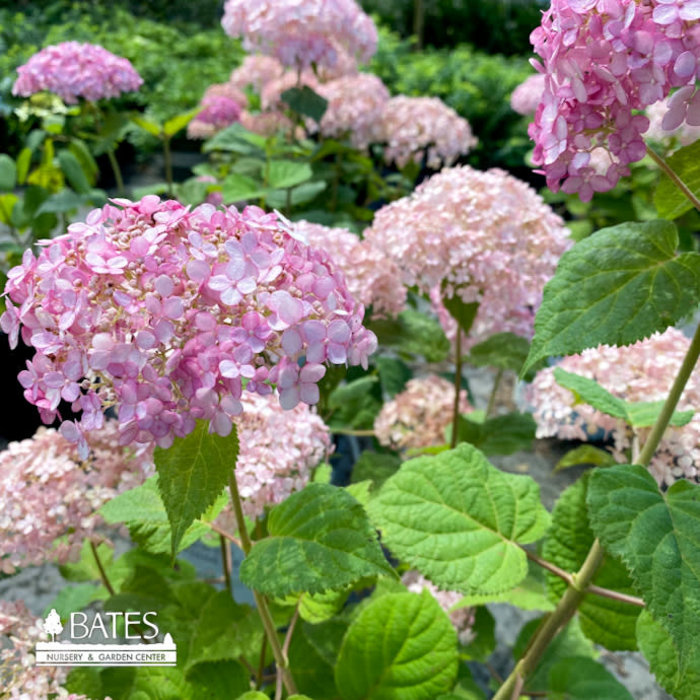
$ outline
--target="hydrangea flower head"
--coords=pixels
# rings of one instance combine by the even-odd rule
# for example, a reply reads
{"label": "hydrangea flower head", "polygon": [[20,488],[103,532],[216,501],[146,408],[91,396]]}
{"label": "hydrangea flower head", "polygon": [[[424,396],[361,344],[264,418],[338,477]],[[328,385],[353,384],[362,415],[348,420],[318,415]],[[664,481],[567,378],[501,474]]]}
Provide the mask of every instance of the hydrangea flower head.
{"label": "hydrangea flower head", "polygon": [[[365,238],[394,261],[401,271],[404,284],[430,294],[439,312],[443,309],[440,299],[458,294],[465,303],[480,302],[479,311],[464,348],[484,340],[494,333],[508,331],[524,336],[533,336],[535,312],[541,302],[542,288],[553,275],[560,256],[571,244],[563,222],[528,185],[501,170],[479,171],[467,166],[444,170],[425,181],[410,195],[389,204],[376,213],[372,227],[365,232]],[[440,316],[448,336],[456,334],[456,324],[445,311]]]}
{"label": "hydrangea flower head", "polygon": [[[531,41],[543,62],[535,65],[545,76],[545,90],[529,132],[535,143],[533,159],[546,175],[549,188],[577,194],[586,202],[594,193],[612,189],[621,176],[629,174],[629,164],[643,158],[647,151],[642,136],[649,126],[648,118],[638,112],[667,96],[676,88],[663,121],[663,129],[675,129],[684,121],[693,126],[700,125],[700,93],[694,88],[699,69],[700,45],[698,30],[700,3],[695,0],[658,0],[653,2],[633,0],[552,0],[551,7],[543,15],[542,24],[531,34]],[[610,164],[603,174],[589,166],[590,152],[600,146],[609,152]]]}
{"label": "hydrangea flower head", "polygon": [[212,431],[224,436],[232,430],[232,419],[242,411],[242,389],[266,395],[277,383],[282,406],[290,410],[300,401],[311,404],[319,400],[317,382],[324,376],[326,363],[367,365],[367,359],[376,347],[376,337],[362,325],[364,308],[353,299],[339,270],[327,255],[296,239],[287,220],[256,207],[219,209],[206,203],[193,209],[150,195],[135,203],[121,198],[89,213],[85,222],[70,224],[67,234],[46,242],[38,256],[26,250],[22,264],[9,271],[6,287],[7,308],[0,321],[14,348],[21,330],[23,340],[37,351],[19,378],[28,401],[36,405],[47,424],[59,416],[60,400],[67,401],[80,420],[62,422],[61,433],[86,451],[83,432],[102,426],[105,407],[114,406],[118,413],[121,443],[170,445],[175,437],[190,434],[197,419],[209,420]]}
{"label": "hydrangea flower head", "polygon": [[376,50],[377,32],[373,22],[361,9],[354,0],[245,0],[226,0],[222,22],[224,29],[231,37],[242,37],[244,49],[273,56],[286,66],[298,69],[308,68],[312,65],[333,67],[339,61],[338,52],[339,47],[362,61],[368,60]]}
{"label": "hydrangea flower head", "polygon": [[392,98],[385,104],[382,116],[381,129],[382,140],[387,144],[384,155],[385,160],[389,163],[396,163],[400,168],[412,161],[419,163],[427,156],[427,166],[435,170],[451,165],[462,155],[467,154],[478,142],[471,130],[469,123],[441,100],[434,97],[417,97],[397,96]]}
{"label": "hydrangea flower head", "polygon": [[[386,402],[375,420],[374,429],[377,438],[381,444],[396,450],[428,447],[445,443],[445,430],[451,422],[454,398],[454,388],[452,382],[437,375],[429,375],[425,377],[410,379],[403,391],[396,395],[393,400]],[[466,391],[462,390],[460,394],[460,413],[467,413],[473,410],[467,398]]]}
{"label": "hydrangea flower head", "polygon": [[131,64],[126,58],[116,56],[99,45],[71,41],[55,45],[48,46],[32,56],[27,63],[17,69],[19,76],[12,88],[13,95],[28,96],[40,91],[49,91],[56,94],[68,104],[74,104],[81,98],[92,102],[102,99],[118,97],[121,93],[138,90],[143,81]]}
{"label": "hydrangea flower head", "polygon": [[530,76],[513,91],[510,102],[512,109],[516,112],[524,116],[534,115],[541,100],[545,86],[545,76],[539,72]]}
{"label": "hydrangea flower head", "polygon": [[[690,345],[690,340],[679,330],[670,328],[663,333],[659,333],[629,346],[615,347],[603,345],[563,359],[558,365],[565,370],[595,380],[614,395],[631,402],[665,400]],[[537,423],[537,437],[552,437],[588,441],[604,437],[612,439],[610,450],[617,461],[628,464],[633,435],[622,420],[604,414],[583,403],[576,404],[572,393],[558,384],[553,376],[554,367],[540,370],[528,391],[528,399],[535,409],[534,416]],[[670,484],[683,477],[696,481],[700,480],[700,415],[697,411],[689,423],[681,427],[669,426],[649,466],[651,472],[660,484]],[[677,410],[697,409],[700,405],[700,370],[696,368],[689,380],[679,402]],[[638,440],[643,444],[651,429],[638,429]]]}
{"label": "hydrangea flower head", "polygon": [[222,129],[238,121],[243,110],[247,105],[247,98],[243,92],[229,83],[211,85],[205,92],[200,102],[201,110],[188,125],[187,133],[189,138],[209,138]]}

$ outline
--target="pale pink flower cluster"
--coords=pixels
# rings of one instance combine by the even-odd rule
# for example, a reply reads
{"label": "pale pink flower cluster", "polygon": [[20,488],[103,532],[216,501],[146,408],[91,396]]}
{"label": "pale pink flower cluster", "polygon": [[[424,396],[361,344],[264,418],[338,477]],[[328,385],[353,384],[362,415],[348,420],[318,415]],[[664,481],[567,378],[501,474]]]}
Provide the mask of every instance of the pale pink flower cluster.
{"label": "pale pink flower cluster", "polygon": [[248,88],[252,88],[255,93],[260,94],[264,86],[269,82],[280,77],[285,72],[285,67],[276,59],[270,56],[259,55],[255,54],[246,55],[240,66],[233,70],[230,76],[229,81],[233,86],[241,90]]}
{"label": "pale pink flower cluster", "polygon": [[226,0],[222,22],[225,31],[232,37],[242,37],[244,49],[273,56],[286,66],[296,69],[308,68],[313,65],[333,67],[338,61],[338,47],[342,48],[362,61],[368,60],[375,53],[377,42],[377,31],[373,22],[354,0]]}
{"label": "pale pink flower cluster", "polygon": [[[509,331],[524,336],[532,336],[535,312],[540,303],[544,285],[553,275],[560,256],[571,244],[564,222],[529,186],[503,171],[495,169],[484,172],[466,166],[444,170],[425,181],[410,195],[385,206],[376,213],[372,227],[365,232],[365,238],[396,262],[402,273],[404,285],[431,294],[437,308],[441,311],[440,297],[450,298],[456,293],[467,304],[478,300],[480,307],[465,348],[498,332]],[[444,312],[441,319],[448,335],[455,333],[456,325]]]}
{"label": "pale pink flower cluster", "polygon": [[17,568],[43,563],[47,560],[65,562],[78,552],[83,542],[102,521],[96,513],[100,506],[120,492],[138,485],[153,471],[151,450],[139,455],[119,445],[119,430],[116,420],[107,420],[101,429],[90,432],[86,437],[90,455],[84,461],[79,458],[76,447],[54,429],[40,428],[31,439],[11,443],[0,454],[0,571],[11,574]]}
{"label": "pale pink flower cluster", "polygon": [[[664,332],[626,347],[612,347],[603,345],[563,359],[558,366],[565,370],[595,380],[614,395],[631,402],[665,400],[691,341],[679,330],[671,328]],[[629,462],[632,434],[622,420],[605,415],[582,403],[574,404],[573,393],[556,383],[552,367],[540,371],[528,391],[528,399],[535,409],[534,416],[537,423],[537,437],[552,437],[589,441],[592,436],[610,438],[614,444],[609,448],[618,462]],[[668,428],[650,465],[650,470],[660,484],[670,484],[682,476],[697,481],[700,467],[700,413],[696,413],[686,426]],[[695,369],[678,404],[678,410],[698,409],[700,405],[700,370]],[[638,429],[640,445],[644,443],[650,429]]]}
{"label": "pale pink flower cluster", "polygon": [[459,157],[468,153],[478,142],[471,130],[469,123],[438,98],[432,97],[410,97],[401,95],[391,98],[384,106],[381,125],[382,141],[386,143],[384,158],[389,163],[395,163],[401,168],[411,161],[420,163],[425,156],[429,168],[437,170],[444,166],[452,165]]}
{"label": "pale pink flower cluster", "polygon": [[313,469],[329,455],[332,450],[329,430],[320,417],[303,403],[288,411],[283,410],[274,394],[263,396],[248,393],[242,400],[244,407],[243,413],[235,419],[239,437],[240,449],[236,465],[236,477],[244,512],[247,516],[254,518],[262,514],[266,507],[280,503],[293,492],[303,489],[310,479]]}
{"label": "pale pink flower cluster", "polygon": [[366,240],[361,240],[358,236],[343,228],[334,228],[299,220],[294,225],[298,234],[304,237],[312,247],[325,251],[344,274],[346,283],[351,294],[366,307],[372,306],[373,316],[394,316],[404,309],[407,292],[401,281],[400,272],[395,262]]}
{"label": "pale pink flower cluster", "polygon": [[389,99],[389,92],[381,79],[374,75],[366,73],[360,73],[342,77],[319,86],[316,91],[328,101],[328,106],[320,124],[320,131],[324,137],[339,138],[348,135],[354,147],[363,150],[373,143],[381,141],[383,136],[382,120],[385,107]]}
{"label": "pale pink flower cluster", "polygon": [[290,409],[301,401],[310,405],[319,401],[318,381],[325,375],[325,364],[366,364],[377,345],[376,337],[362,325],[365,308],[351,297],[341,273],[327,255],[296,239],[291,224],[275,213],[267,213],[256,207],[218,209],[206,203],[193,209],[150,195],[135,203],[121,198],[89,213],[84,223],[70,224],[67,234],[46,242],[38,257],[26,250],[21,264],[9,271],[6,285],[7,309],[0,321],[14,348],[21,327],[23,341],[37,350],[19,377],[27,400],[37,406],[44,421],[50,424],[57,416],[62,399],[81,419],[62,422],[61,433],[87,453],[83,433],[103,425],[105,407],[117,407],[121,443],[170,446],[175,436],[183,437],[193,431],[197,419],[210,420],[210,430],[224,436],[231,431],[233,417],[242,412],[242,389],[266,395],[276,383],[283,408]]}
{"label": "pale pink flower cluster", "polygon": [[685,122],[673,130],[668,130],[663,128],[662,124],[669,107],[669,100],[665,99],[654,104],[647,108],[645,113],[650,122],[649,128],[645,133],[645,138],[649,140],[661,143],[672,149],[689,145],[700,138],[700,124],[693,126]]}
{"label": "pale pink flower cluster", "polygon": [[[455,393],[453,383],[439,376],[431,374],[425,377],[410,379],[403,391],[384,404],[374,423],[374,431],[377,438],[382,445],[398,450],[428,447],[445,443],[445,430],[451,423]],[[460,413],[471,413],[472,407],[468,401],[466,393],[463,389],[460,393]]]}
{"label": "pale pink flower cluster", "polygon": [[211,85],[205,92],[200,102],[201,110],[188,125],[187,135],[190,139],[205,139],[210,137],[227,126],[239,121],[242,111],[247,105],[247,99],[244,93],[230,83]]}
{"label": "pale pink flower cluster", "polygon": [[281,110],[285,108],[282,98],[282,94],[288,90],[299,85],[303,86],[307,86],[313,90],[318,92],[319,81],[311,71],[304,71],[300,79],[294,71],[287,71],[280,76],[269,81],[263,85],[260,93],[261,101],[261,107],[264,111],[273,110]]}
{"label": "pale pink flower cluster", "polygon": [[461,607],[453,610],[452,608],[464,598],[463,594],[457,592],[441,590],[431,581],[415,570],[410,570],[402,576],[401,581],[410,592],[419,594],[427,589],[448,616],[458,635],[459,642],[465,646],[473,641],[475,636],[472,628],[475,620],[475,612],[473,607]]}
{"label": "pale pink flower cluster", "polygon": [[19,76],[12,88],[13,95],[27,96],[42,91],[49,91],[56,94],[68,104],[76,103],[80,97],[92,102],[102,99],[118,97],[122,92],[137,91],[144,82],[127,59],[115,55],[98,45],[71,41],[46,47],[31,57],[27,63],[17,69]]}
{"label": "pale pink flower cluster", "polygon": [[[551,7],[543,15],[541,26],[531,34],[531,41],[544,63],[535,62],[535,67],[545,75],[545,90],[529,132],[535,142],[533,161],[543,169],[549,188],[577,194],[586,202],[594,193],[613,189],[621,176],[629,174],[629,164],[643,158],[646,150],[642,135],[650,125],[646,116],[637,113],[667,96],[676,88],[662,123],[664,129],[673,130],[685,122],[693,126],[700,125],[700,96],[695,86],[700,64],[699,1],[694,0],[552,0]],[[589,166],[590,150],[603,146],[610,154],[611,164],[603,176]]]}
{"label": "pale pink flower cluster", "polygon": [[511,96],[510,104],[512,109],[516,112],[524,116],[529,116],[534,114],[541,101],[545,87],[545,75],[537,73],[529,77],[514,90]]}

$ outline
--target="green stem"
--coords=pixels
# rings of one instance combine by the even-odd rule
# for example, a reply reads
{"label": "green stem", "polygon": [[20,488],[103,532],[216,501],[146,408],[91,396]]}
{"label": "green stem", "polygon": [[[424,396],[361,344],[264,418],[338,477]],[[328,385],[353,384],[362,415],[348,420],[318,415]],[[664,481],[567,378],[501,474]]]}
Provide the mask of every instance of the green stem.
{"label": "green stem", "polygon": [[115,595],[115,591],[107,575],[98,553],[96,543],[92,540],[90,540],[90,547],[97,567],[99,572],[101,581],[112,597]]}
{"label": "green stem", "polygon": [[170,141],[169,137],[164,137],[163,140],[164,165],[168,196],[172,197],[173,180],[172,159],[170,147]]}
{"label": "green stem", "polygon": [[453,407],[452,433],[450,447],[455,448],[457,444],[458,435],[459,419],[460,415],[459,411],[462,375],[462,364],[461,341],[462,332],[458,325],[455,346],[455,370],[454,387],[455,391]]}
{"label": "green stem", "polygon": [[263,675],[265,664],[265,660],[267,645],[267,637],[263,636],[260,653],[259,663],[256,675],[255,685],[257,690],[261,689]]}
{"label": "green stem", "polygon": [[486,418],[491,416],[495,407],[496,398],[498,389],[503,375],[503,370],[499,369],[497,372],[489,399],[488,404],[486,411]]}
{"label": "green stem", "polygon": [[[282,676],[283,682],[288,694],[296,694],[297,692],[289,667],[288,661],[280,643],[271,613],[265,597],[257,592],[253,591],[256,604],[265,632],[278,668]],[[249,554],[252,544],[246,525],[242,509],[241,497],[237,485],[235,471],[229,481],[232,504],[241,540],[242,548],[246,556]]]}
{"label": "green stem", "polygon": [[123,179],[121,171],[113,149],[109,148],[106,152],[115,178],[118,194],[121,196],[125,195],[125,191]]}
{"label": "green stem", "polygon": [[647,145],[646,148],[648,154],[688,199],[696,209],[700,210],[700,201],[679,176],[668,164],[663,158]]}
{"label": "green stem", "polygon": [[231,582],[230,557],[230,550],[228,542],[224,536],[220,534],[220,546],[222,558],[222,565],[226,588],[226,589],[230,594],[232,589]]}

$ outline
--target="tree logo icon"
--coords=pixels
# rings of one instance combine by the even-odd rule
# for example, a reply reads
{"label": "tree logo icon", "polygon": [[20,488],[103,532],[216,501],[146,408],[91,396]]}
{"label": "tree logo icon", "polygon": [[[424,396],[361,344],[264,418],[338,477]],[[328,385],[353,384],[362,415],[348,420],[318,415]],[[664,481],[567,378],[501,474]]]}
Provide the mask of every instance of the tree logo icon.
{"label": "tree logo icon", "polygon": [[55,641],[55,636],[60,634],[63,630],[60,618],[56,610],[57,609],[52,609],[45,620],[43,625],[44,631],[52,635],[52,641]]}

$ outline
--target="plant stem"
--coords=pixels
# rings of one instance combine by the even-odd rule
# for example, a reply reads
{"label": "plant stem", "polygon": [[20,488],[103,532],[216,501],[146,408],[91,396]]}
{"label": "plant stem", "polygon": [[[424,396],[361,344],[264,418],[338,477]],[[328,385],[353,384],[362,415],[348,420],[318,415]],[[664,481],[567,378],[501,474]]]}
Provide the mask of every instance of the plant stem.
{"label": "plant stem", "polygon": [[170,141],[169,137],[164,137],[163,140],[164,166],[167,185],[167,192],[168,196],[172,197],[173,178],[172,163],[172,159],[170,147]]}
{"label": "plant stem", "polygon": [[[289,694],[296,694],[297,691],[288,666],[288,661],[281,647],[274,622],[265,597],[257,592],[253,591],[256,604],[267,638],[272,650],[278,669],[281,674],[284,685]],[[234,471],[229,481],[232,503],[241,541],[242,548],[246,556],[249,554],[252,545],[243,514],[241,500]]]}
{"label": "plant stem", "polygon": [[673,170],[663,158],[647,145],[646,148],[648,154],[681,191],[696,209],[700,210],[700,201],[693,193],[674,170]]}
{"label": "plant stem", "polygon": [[457,444],[459,420],[460,415],[459,411],[462,375],[462,362],[461,341],[462,331],[458,325],[457,330],[455,346],[455,370],[454,387],[455,391],[453,409],[452,434],[451,436],[450,447],[455,448]]}
{"label": "plant stem", "polygon": [[114,175],[119,196],[123,196],[125,192],[124,184],[121,170],[115,155],[114,149],[108,148],[106,152]]}
{"label": "plant stem", "polygon": [[260,689],[262,682],[263,675],[265,664],[265,659],[267,647],[267,637],[263,636],[260,653],[259,663],[257,672],[256,677],[256,689]]}
{"label": "plant stem", "polygon": [[241,549],[243,549],[241,541],[237,538],[221,528],[212,522],[207,525],[215,532],[231,542]]}
{"label": "plant stem", "polygon": [[111,596],[115,596],[115,591],[109,579],[99,556],[95,542],[91,538],[90,543],[90,547],[103,584]]}
{"label": "plant stem", "polygon": [[349,429],[331,429],[331,434],[354,436],[364,436],[371,437],[375,436],[375,431],[370,429],[357,430]]}
{"label": "plant stem", "polygon": [[222,566],[226,589],[230,594],[232,590],[231,581],[230,556],[230,552],[229,545],[226,539],[223,535],[220,535],[220,546],[222,558]]}
{"label": "plant stem", "polygon": [[496,397],[497,393],[503,374],[503,369],[499,369],[497,372],[489,399],[486,411],[486,418],[491,416],[495,407]]}

